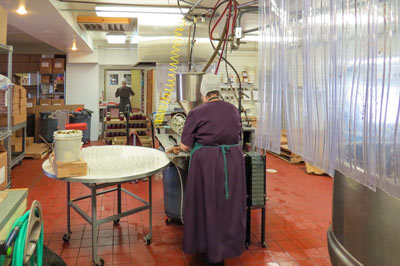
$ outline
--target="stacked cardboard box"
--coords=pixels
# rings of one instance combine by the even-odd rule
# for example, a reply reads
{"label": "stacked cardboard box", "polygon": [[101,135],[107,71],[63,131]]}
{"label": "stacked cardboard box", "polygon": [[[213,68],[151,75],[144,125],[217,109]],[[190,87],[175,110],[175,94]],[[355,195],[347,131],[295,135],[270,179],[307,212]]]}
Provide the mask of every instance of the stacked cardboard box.
{"label": "stacked cardboard box", "polygon": [[35,98],[28,98],[27,101],[27,113],[32,114],[33,112],[33,115],[36,111],[37,99]]}
{"label": "stacked cardboard box", "polygon": [[11,140],[11,148],[12,152],[22,152],[23,150],[23,144],[22,129],[19,130],[14,132],[13,132]]}
{"label": "stacked cardboard box", "polygon": [[[14,84],[12,94],[12,99],[11,103],[12,107],[12,125],[16,125],[25,122],[27,118],[27,100],[26,89],[21,86],[15,85]],[[6,107],[7,99],[7,95],[6,91],[0,91],[0,127],[3,127],[7,126],[7,105]]]}

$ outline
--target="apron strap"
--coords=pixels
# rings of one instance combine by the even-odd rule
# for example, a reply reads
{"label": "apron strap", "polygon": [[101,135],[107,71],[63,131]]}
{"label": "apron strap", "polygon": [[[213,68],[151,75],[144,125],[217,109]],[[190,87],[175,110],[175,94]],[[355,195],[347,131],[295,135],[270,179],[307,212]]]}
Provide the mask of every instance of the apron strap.
{"label": "apron strap", "polygon": [[229,199],[230,195],[229,193],[228,174],[227,162],[226,155],[230,150],[231,147],[235,147],[241,145],[239,144],[228,145],[224,144],[216,146],[206,146],[201,144],[197,142],[195,142],[195,144],[193,148],[190,153],[189,170],[191,165],[191,160],[194,153],[199,149],[203,147],[220,147],[223,156],[224,164],[225,185],[225,198],[228,199]]}

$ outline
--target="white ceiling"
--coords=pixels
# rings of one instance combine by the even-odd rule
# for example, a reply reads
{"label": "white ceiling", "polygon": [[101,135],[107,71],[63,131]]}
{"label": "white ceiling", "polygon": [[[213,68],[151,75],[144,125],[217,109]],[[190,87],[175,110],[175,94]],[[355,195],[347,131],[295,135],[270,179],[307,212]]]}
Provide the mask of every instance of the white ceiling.
{"label": "white ceiling", "polygon": [[[26,1],[27,8],[29,12],[26,16],[17,15],[15,11],[18,7],[18,3],[23,0],[0,0],[0,6],[9,11],[8,20],[10,26],[9,35],[9,41],[15,44],[40,44],[49,47],[53,47],[60,51],[69,52],[73,41],[75,39],[79,50],[83,52],[89,52],[98,47],[123,48],[128,48],[137,47],[137,45],[127,43],[124,45],[108,45],[105,39],[105,32],[95,32],[82,30],[76,22],[76,17],[84,15],[95,16],[95,8],[96,4],[111,4],[116,5],[120,4],[133,5],[164,5],[176,6],[177,0],[75,0],[68,0],[69,2],[65,2],[65,0],[44,0]],[[244,29],[257,27],[258,23],[257,14],[253,14],[243,16],[242,26]],[[200,5],[209,7],[215,5],[215,0],[204,0]],[[169,33],[157,31],[155,26],[154,31],[154,36],[164,36]],[[239,3],[245,3],[251,0],[238,0]],[[191,2],[197,2],[197,0],[191,0]],[[181,0],[181,5],[185,4]],[[81,2],[90,2],[90,4],[86,3]]]}

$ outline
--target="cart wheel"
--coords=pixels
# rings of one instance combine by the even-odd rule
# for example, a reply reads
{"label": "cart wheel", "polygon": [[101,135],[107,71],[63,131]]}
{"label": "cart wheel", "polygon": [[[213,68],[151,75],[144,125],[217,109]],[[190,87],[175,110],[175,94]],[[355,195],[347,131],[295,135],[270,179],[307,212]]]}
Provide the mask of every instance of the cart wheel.
{"label": "cart wheel", "polygon": [[95,266],[104,266],[105,265],[104,261],[105,260],[99,257],[97,257],[94,263]]}
{"label": "cart wheel", "polygon": [[145,243],[147,246],[151,244],[151,237],[147,236],[145,236],[144,239]]}
{"label": "cart wheel", "polygon": [[69,242],[70,238],[70,234],[66,233],[65,233],[63,237],[63,241],[65,242]]}
{"label": "cart wheel", "polygon": [[245,244],[245,248],[248,249],[250,245],[250,243],[246,242]]}
{"label": "cart wheel", "polygon": [[173,221],[172,218],[168,217],[165,219],[165,223],[168,225],[172,224]]}
{"label": "cart wheel", "polygon": [[118,225],[120,221],[120,219],[115,219],[117,220],[113,220],[114,225]]}
{"label": "cart wheel", "polygon": [[267,247],[267,244],[264,240],[262,243],[262,247],[265,248]]}

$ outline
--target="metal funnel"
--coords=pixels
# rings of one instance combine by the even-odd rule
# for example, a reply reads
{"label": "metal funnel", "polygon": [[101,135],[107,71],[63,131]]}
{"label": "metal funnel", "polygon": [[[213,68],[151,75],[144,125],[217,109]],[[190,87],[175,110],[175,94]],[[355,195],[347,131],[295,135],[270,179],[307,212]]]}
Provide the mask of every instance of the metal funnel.
{"label": "metal funnel", "polygon": [[184,73],[180,73],[176,74],[177,101],[181,106],[184,110],[187,115],[192,109],[202,104],[200,89],[202,78],[205,73],[203,72],[186,72]]}

